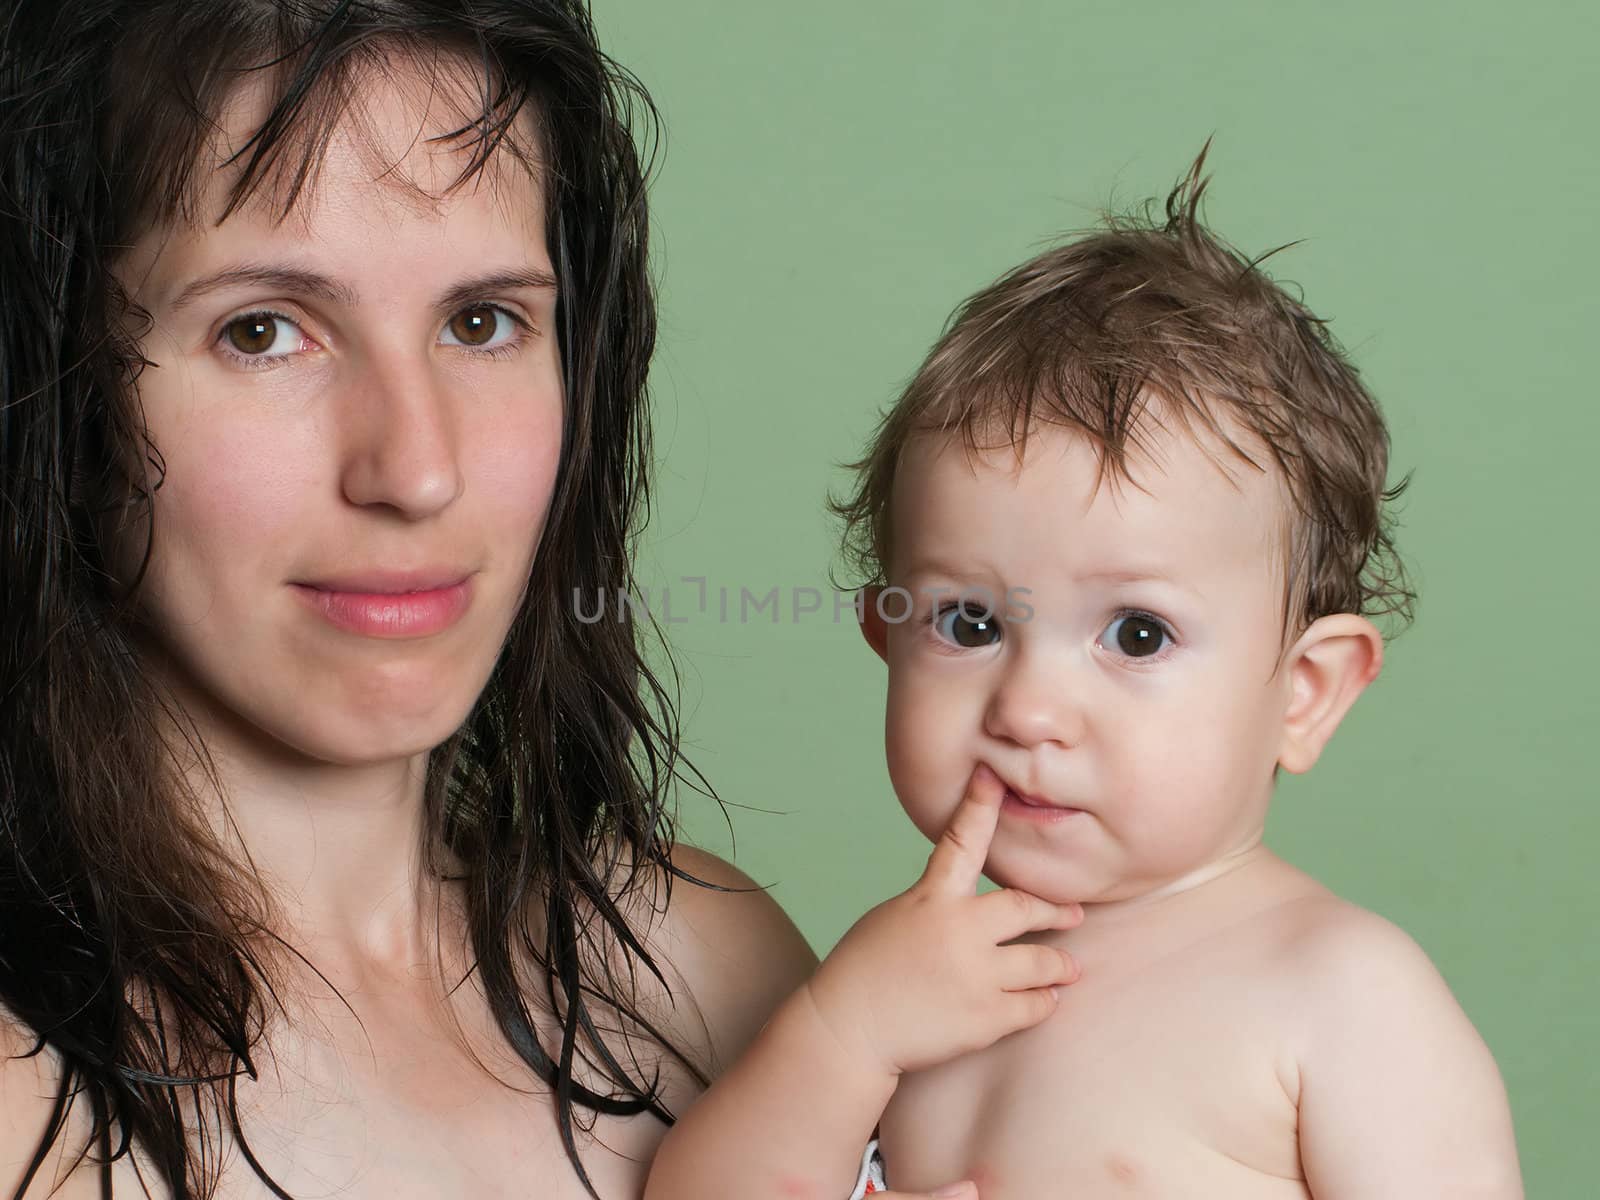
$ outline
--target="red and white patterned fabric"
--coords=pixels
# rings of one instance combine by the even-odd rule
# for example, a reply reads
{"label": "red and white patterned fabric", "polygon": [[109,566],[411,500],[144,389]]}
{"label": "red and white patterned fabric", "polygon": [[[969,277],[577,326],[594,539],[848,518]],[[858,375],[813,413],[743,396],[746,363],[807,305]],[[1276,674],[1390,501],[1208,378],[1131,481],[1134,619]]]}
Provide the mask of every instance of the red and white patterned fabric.
{"label": "red and white patterned fabric", "polygon": [[869,1143],[863,1154],[860,1173],[850,1200],[861,1200],[866,1196],[887,1190],[882,1158],[878,1150],[878,1142],[875,1140]]}

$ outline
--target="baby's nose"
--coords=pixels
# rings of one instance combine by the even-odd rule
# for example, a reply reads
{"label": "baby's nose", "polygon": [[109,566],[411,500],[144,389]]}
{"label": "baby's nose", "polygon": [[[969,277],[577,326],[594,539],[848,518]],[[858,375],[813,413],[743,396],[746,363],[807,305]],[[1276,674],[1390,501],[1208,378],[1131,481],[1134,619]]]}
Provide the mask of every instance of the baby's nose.
{"label": "baby's nose", "polygon": [[1029,747],[1051,742],[1068,749],[1081,743],[1084,731],[1083,708],[1069,666],[1040,654],[1018,655],[1006,665],[991,694],[985,713],[985,728],[992,736]]}

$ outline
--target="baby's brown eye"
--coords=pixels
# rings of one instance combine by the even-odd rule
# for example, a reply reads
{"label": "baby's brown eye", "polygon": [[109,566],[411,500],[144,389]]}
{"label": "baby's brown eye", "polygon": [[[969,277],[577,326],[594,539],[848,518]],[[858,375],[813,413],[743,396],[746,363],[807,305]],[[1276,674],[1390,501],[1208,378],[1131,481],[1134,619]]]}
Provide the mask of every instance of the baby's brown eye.
{"label": "baby's brown eye", "polygon": [[495,308],[488,306],[478,306],[462,310],[454,316],[449,323],[450,332],[463,344],[471,346],[481,346],[490,342],[499,330],[500,316]]}
{"label": "baby's brown eye", "polygon": [[993,644],[999,640],[1001,636],[997,617],[990,610],[964,602],[943,610],[936,615],[935,626],[937,633],[943,640],[963,648],[977,648]]}
{"label": "baby's brown eye", "polygon": [[[1168,640],[1168,635],[1161,624],[1148,617],[1131,614],[1117,619],[1107,630],[1119,651],[1129,657],[1138,658],[1149,657],[1159,652]],[[1102,645],[1106,640],[1103,635]]]}
{"label": "baby's brown eye", "polygon": [[252,314],[230,321],[225,331],[231,345],[240,352],[247,355],[261,355],[271,349],[277,340],[280,323],[279,319],[269,314]]}

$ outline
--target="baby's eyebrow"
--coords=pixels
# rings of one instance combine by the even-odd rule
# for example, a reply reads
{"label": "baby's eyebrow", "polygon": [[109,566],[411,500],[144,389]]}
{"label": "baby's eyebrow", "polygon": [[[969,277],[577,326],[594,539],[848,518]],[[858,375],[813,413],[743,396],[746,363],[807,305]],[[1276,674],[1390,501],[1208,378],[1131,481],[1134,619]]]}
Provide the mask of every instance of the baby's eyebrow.
{"label": "baby's eyebrow", "polygon": [[918,558],[911,561],[902,571],[903,577],[907,579],[914,579],[920,576],[929,575],[941,576],[953,579],[969,579],[977,577],[992,576],[998,574],[990,564],[977,561],[961,564],[949,561],[923,558]]}
{"label": "baby's eyebrow", "polygon": [[1143,584],[1154,584],[1175,593],[1181,593],[1197,600],[1204,599],[1204,593],[1189,583],[1182,582],[1171,574],[1155,568],[1129,567],[1083,572],[1073,576],[1074,583],[1119,587]]}
{"label": "baby's eyebrow", "polygon": [[1169,575],[1154,569],[1134,568],[1109,569],[1079,573],[1073,577],[1079,582],[1094,582],[1116,584],[1127,584],[1151,582],[1177,585]]}
{"label": "baby's eyebrow", "polygon": [[[349,285],[317,272],[291,266],[247,263],[228,267],[194,280],[185,285],[168,305],[169,311],[175,313],[204,295],[230,287],[249,286],[316,298],[346,307],[353,307],[359,301],[359,294]],[[496,271],[451,285],[438,299],[437,308],[450,308],[467,303],[491,292],[522,289],[556,289],[557,281],[551,273],[538,267]]]}

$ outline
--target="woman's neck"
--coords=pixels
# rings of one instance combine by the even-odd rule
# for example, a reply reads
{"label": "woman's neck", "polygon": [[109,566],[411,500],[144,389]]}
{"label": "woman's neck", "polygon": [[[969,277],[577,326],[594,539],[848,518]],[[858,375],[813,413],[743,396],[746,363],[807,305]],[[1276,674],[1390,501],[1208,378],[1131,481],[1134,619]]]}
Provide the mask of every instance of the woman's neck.
{"label": "woman's neck", "polygon": [[271,930],[342,989],[373,976],[403,973],[414,976],[420,966],[438,964],[442,890],[436,864],[425,859],[424,801],[427,753],[373,763],[338,764],[316,761],[243,730],[208,723],[201,731],[210,762],[209,771],[191,753],[179,769],[225,854],[266,887],[279,923]]}

